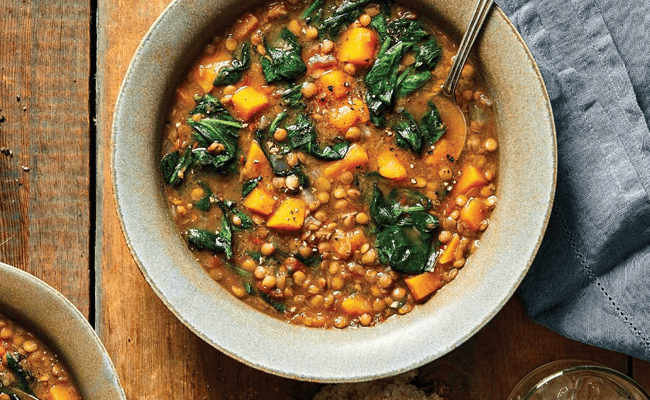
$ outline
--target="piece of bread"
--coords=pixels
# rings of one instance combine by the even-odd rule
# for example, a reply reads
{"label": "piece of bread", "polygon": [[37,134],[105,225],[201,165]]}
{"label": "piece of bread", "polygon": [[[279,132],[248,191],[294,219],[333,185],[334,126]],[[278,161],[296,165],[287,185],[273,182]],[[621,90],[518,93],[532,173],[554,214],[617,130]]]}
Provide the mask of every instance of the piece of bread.
{"label": "piece of bread", "polygon": [[425,392],[409,383],[417,376],[417,369],[394,377],[375,381],[356,383],[328,385],[322,388],[315,396],[313,400],[441,400],[443,399],[434,393],[427,395]]}

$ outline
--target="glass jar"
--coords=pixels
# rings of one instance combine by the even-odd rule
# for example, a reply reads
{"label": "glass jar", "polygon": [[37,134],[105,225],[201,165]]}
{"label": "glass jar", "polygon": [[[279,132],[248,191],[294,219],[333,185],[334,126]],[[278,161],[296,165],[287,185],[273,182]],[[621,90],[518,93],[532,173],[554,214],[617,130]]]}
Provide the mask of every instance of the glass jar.
{"label": "glass jar", "polygon": [[590,361],[578,360],[560,360],[542,366],[534,370],[524,377],[516,386],[507,400],[617,400],[621,399],[644,400],[650,400],[648,393],[637,383],[627,376],[615,370]]}

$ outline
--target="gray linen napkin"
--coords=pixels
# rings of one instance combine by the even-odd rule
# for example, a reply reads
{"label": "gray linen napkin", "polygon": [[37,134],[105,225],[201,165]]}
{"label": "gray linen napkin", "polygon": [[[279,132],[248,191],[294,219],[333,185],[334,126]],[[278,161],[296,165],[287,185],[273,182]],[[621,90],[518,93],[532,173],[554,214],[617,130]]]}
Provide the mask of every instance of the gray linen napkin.
{"label": "gray linen napkin", "polygon": [[650,361],[650,131],[650,0],[496,0],[523,36],[539,65],[551,99],[557,131],[558,147],[558,177],[556,198],[548,229],[534,264],[519,289],[527,313],[536,321],[567,337],[597,346],[621,352]]}

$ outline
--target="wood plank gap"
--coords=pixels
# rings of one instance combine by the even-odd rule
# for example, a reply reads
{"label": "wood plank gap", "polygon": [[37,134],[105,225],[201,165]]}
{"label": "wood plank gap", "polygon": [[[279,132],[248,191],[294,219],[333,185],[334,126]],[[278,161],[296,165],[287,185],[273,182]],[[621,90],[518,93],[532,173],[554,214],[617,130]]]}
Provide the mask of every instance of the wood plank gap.
{"label": "wood plank gap", "polygon": [[98,187],[97,184],[97,175],[98,171],[97,164],[97,88],[96,84],[97,62],[98,57],[97,50],[97,17],[98,7],[97,0],[90,0],[89,47],[89,57],[90,61],[88,82],[89,90],[88,108],[89,112],[89,163],[90,167],[89,176],[89,244],[89,255],[88,259],[89,267],[89,311],[88,320],[94,329],[96,326],[97,307],[96,298],[96,285],[97,287],[96,274],[97,269],[96,256],[97,206],[96,204]]}

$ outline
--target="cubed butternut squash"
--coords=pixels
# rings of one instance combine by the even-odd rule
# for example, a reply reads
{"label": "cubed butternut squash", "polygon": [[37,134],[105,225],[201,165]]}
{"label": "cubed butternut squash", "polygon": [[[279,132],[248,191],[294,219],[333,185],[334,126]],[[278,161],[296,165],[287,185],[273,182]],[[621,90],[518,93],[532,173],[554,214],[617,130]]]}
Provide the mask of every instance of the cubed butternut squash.
{"label": "cubed butternut squash", "polygon": [[439,275],[432,272],[424,272],[424,273],[404,278],[404,280],[412,295],[415,301],[419,301],[427,297],[442,287],[442,281]]}
{"label": "cubed butternut squash", "polygon": [[261,147],[256,141],[252,141],[249,148],[246,161],[242,170],[244,176],[249,179],[256,178],[265,175],[271,174],[272,170],[270,164]]}
{"label": "cubed butternut squash", "polygon": [[466,204],[460,211],[459,220],[465,222],[467,226],[474,230],[478,230],[482,221],[486,218],[487,208],[484,203],[483,199],[479,198],[471,198]]}
{"label": "cubed butternut squash", "polygon": [[195,72],[194,76],[197,82],[205,93],[207,93],[211,91],[213,87],[213,83],[217,75],[216,71],[213,69],[212,65],[205,66],[201,65]]}
{"label": "cubed butternut squash", "polygon": [[272,213],[275,205],[275,200],[272,195],[258,185],[247,195],[243,202],[244,206],[253,212],[267,216]]}
{"label": "cubed butternut squash", "polygon": [[322,75],[318,80],[321,92],[331,95],[338,99],[345,98],[352,88],[352,81],[349,75],[342,71],[343,70],[335,70],[329,71]]}
{"label": "cubed butternut squash", "polygon": [[264,93],[259,91],[252,87],[248,86],[236,92],[232,97],[233,104],[236,112],[243,120],[248,120],[256,114],[268,108],[269,104],[268,96]]}
{"label": "cubed butternut squash", "polygon": [[338,47],[337,59],[342,62],[348,62],[360,66],[368,66],[373,62],[378,44],[378,37],[374,30],[362,27],[346,30],[341,36]]}
{"label": "cubed butternut squash", "polygon": [[449,141],[445,139],[441,139],[435,143],[433,153],[425,158],[425,163],[431,165],[442,165],[446,164],[450,162],[449,157],[453,157],[453,149],[452,149]]}
{"label": "cubed butternut squash", "polygon": [[458,178],[456,183],[453,188],[451,194],[453,196],[467,193],[470,189],[484,185],[488,182],[484,175],[483,171],[469,164],[466,165],[461,168],[461,174]]}
{"label": "cubed butternut squash", "polygon": [[74,393],[72,388],[68,386],[60,385],[55,385],[50,388],[49,392],[51,400],[76,400],[77,396],[72,393]]}
{"label": "cubed butternut squash", "polygon": [[332,236],[331,245],[333,250],[340,258],[345,260],[349,258],[352,253],[359,248],[362,244],[366,242],[366,238],[364,232],[359,229],[347,232],[339,230]]}
{"label": "cubed butternut squash", "polygon": [[328,114],[328,121],[337,129],[342,133],[345,133],[351,127],[357,124],[359,120],[359,114],[349,106],[346,105],[339,108]]}
{"label": "cubed butternut squash", "polygon": [[454,255],[460,241],[460,237],[458,234],[454,234],[452,238],[445,249],[443,253],[440,257],[438,261],[441,264],[445,264],[450,262],[454,260]]}
{"label": "cubed butternut squash", "polygon": [[358,114],[359,122],[363,123],[367,123],[370,119],[370,114],[367,106],[365,102],[361,99],[356,98],[351,100],[351,109],[355,111]]}
{"label": "cubed butternut squash", "polygon": [[325,176],[331,179],[336,179],[343,173],[347,171],[351,171],[356,168],[367,164],[369,160],[368,155],[364,148],[360,145],[354,143],[348,150],[343,159],[334,162],[324,168],[323,172]]}
{"label": "cubed butternut squash", "polygon": [[359,294],[356,294],[346,297],[341,304],[341,309],[347,314],[351,316],[358,316],[367,313],[371,313],[373,310],[371,302],[364,296]]}
{"label": "cubed butternut squash", "polygon": [[224,50],[202,57],[197,67],[194,72],[194,78],[204,92],[207,93],[211,91],[213,87],[213,83],[217,75],[217,71],[221,67],[229,64],[229,61],[232,60],[232,54]]}
{"label": "cubed butternut squash", "polygon": [[293,231],[298,230],[302,227],[306,213],[306,204],[303,200],[295,198],[288,198],[282,202],[267,222],[267,227],[278,230]]}
{"label": "cubed butternut squash", "polygon": [[388,179],[396,181],[405,179],[407,176],[407,170],[398,158],[394,152],[388,151],[384,151],[377,156],[377,160],[378,164],[379,174]]}

